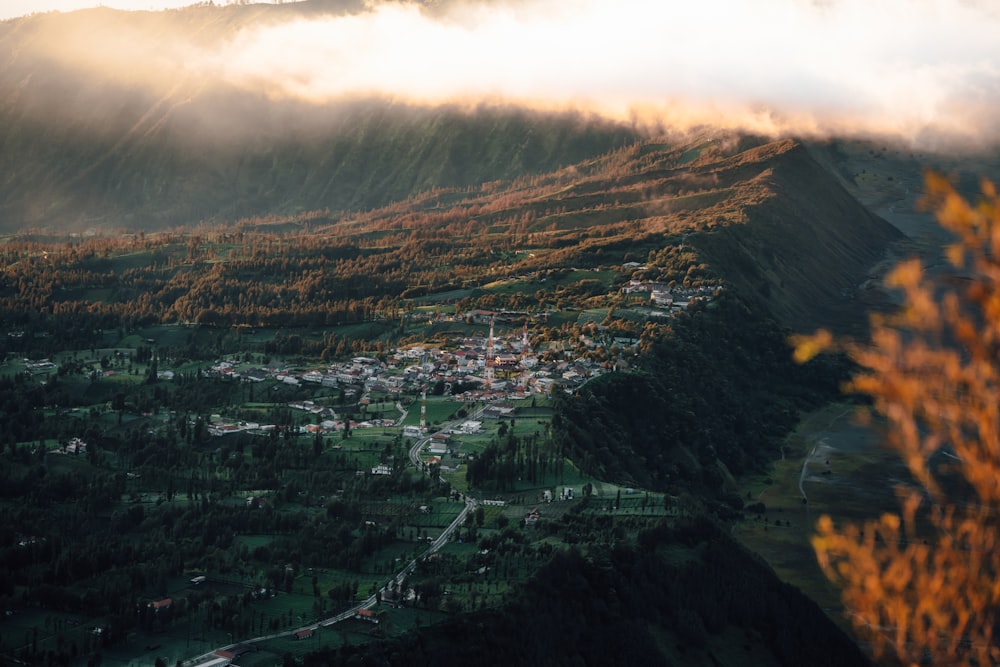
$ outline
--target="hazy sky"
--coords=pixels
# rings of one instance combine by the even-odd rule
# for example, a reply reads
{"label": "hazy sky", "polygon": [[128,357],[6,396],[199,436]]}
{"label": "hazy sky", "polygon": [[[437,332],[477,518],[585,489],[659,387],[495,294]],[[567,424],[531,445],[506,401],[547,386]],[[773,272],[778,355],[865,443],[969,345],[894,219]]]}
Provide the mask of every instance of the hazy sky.
{"label": "hazy sky", "polygon": [[36,12],[55,11],[70,11],[83,8],[101,6],[120,9],[133,10],[153,10],[182,7],[194,4],[195,0],[106,0],[102,2],[95,0],[0,0],[0,19],[12,18]]}
{"label": "hazy sky", "polygon": [[[201,0],[22,0],[0,0],[0,20],[22,16],[37,12],[58,11],[64,12],[101,6],[116,9],[129,10],[152,11],[178,8],[200,3]],[[255,4],[273,4],[279,0],[251,0]],[[233,4],[233,0],[214,0],[217,5]],[[290,2],[295,0],[284,0]]]}
{"label": "hazy sky", "polygon": [[[808,133],[885,132],[915,141],[941,135],[1000,143],[1000,5],[994,0],[562,0],[452,0],[429,11],[415,4],[370,0],[367,11],[347,16],[323,16],[241,30],[210,46],[191,44],[183,33],[157,44],[144,36],[112,34],[95,39],[92,29],[51,41],[52,48],[73,65],[138,70],[145,49],[166,78],[186,72],[278,97],[298,98],[320,103],[340,97],[376,94],[423,103],[514,101],[541,107],[586,109],[619,118],[644,117],[674,125],[706,122],[761,131]],[[0,0],[1,14],[96,3],[86,0]],[[142,8],[193,3],[169,0],[106,0],[104,5]]]}

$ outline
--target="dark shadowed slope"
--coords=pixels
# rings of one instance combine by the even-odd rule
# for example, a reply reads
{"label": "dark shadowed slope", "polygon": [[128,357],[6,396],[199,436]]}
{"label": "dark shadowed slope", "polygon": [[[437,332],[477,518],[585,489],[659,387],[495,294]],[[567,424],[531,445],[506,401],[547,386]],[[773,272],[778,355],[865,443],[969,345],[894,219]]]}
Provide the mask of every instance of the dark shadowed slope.
{"label": "dark shadowed slope", "polygon": [[862,667],[870,662],[842,631],[797,589],[779,581],[772,571],[739,546],[718,527],[700,518],[671,528],[663,525],[640,532],[637,544],[620,543],[607,550],[595,549],[585,556],[576,550],[556,555],[501,610],[463,614],[431,628],[414,631],[402,638],[307,655],[300,664],[309,666],[377,664],[382,665],[471,665],[725,665]]}
{"label": "dark shadowed slope", "polygon": [[866,305],[879,297],[867,280],[871,270],[885,257],[887,244],[903,239],[901,232],[866,209],[797,142],[783,141],[747,151],[721,167],[722,171],[751,168],[743,185],[743,203],[718,218],[707,233],[699,233],[690,241],[703,252],[705,258],[734,284],[768,304],[773,315],[787,325],[853,326],[857,321],[859,301]]}

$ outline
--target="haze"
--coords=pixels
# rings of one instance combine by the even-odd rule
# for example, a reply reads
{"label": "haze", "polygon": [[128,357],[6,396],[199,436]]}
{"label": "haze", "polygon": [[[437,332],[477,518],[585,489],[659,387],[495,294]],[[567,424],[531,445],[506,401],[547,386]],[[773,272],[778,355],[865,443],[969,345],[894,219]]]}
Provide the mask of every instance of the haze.
{"label": "haze", "polygon": [[[239,29],[210,40],[183,31],[116,30],[101,34],[82,27],[45,42],[46,56],[96,77],[111,77],[132,86],[155,86],[157,95],[177,91],[177,80],[232,86],[269,97],[318,103],[374,95],[419,104],[513,102],[544,108],[585,110],[615,118],[682,126],[709,124],[775,134],[890,135],[927,148],[945,141],[976,145],[1000,142],[1000,50],[996,46],[1000,17],[988,6],[961,0],[886,1],[850,0],[711,0],[661,3],[641,0],[557,2],[459,1],[428,6],[411,3],[375,2],[353,14],[330,14]],[[151,4],[121,2],[136,7]]]}
{"label": "haze", "polygon": [[159,10],[183,7],[194,4],[193,0],[105,0],[98,2],[94,0],[0,0],[0,20],[36,13],[54,11],[64,12],[101,6],[110,8],[126,10]]}

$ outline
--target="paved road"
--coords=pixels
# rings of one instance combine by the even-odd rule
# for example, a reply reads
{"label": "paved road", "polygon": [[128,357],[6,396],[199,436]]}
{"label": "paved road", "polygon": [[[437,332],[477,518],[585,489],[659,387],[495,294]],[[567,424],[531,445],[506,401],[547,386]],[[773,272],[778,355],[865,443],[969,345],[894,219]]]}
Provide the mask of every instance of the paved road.
{"label": "paved road", "polygon": [[[216,651],[231,650],[238,646],[248,646],[278,638],[287,637],[304,630],[315,630],[321,627],[328,627],[353,617],[361,609],[368,609],[376,605],[379,598],[385,594],[389,581],[375,595],[336,615],[290,630],[244,640],[237,643],[227,645],[183,662],[183,667],[212,667],[229,663],[226,659],[220,657]],[[461,527],[469,513],[477,507],[477,500],[464,495],[465,507],[434,541],[429,544],[427,548],[389,580],[398,586],[413,572],[420,560],[436,552],[448,543],[453,533]],[[430,440],[429,436],[419,438],[409,451],[410,462],[419,470],[423,470],[419,455],[422,448]],[[483,407],[479,407],[469,416],[454,420],[442,425],[442,430],[448,429],[468,419],[477,419],[482,413]]]}

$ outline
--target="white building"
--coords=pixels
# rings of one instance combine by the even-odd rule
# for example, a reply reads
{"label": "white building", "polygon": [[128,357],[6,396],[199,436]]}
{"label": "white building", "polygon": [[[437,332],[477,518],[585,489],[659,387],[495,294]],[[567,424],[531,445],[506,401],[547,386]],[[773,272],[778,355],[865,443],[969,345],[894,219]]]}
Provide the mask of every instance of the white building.
{"label": "white building", "polygon": [[466,434],[471,434],[480,433],[482,430],[482,422],[478,421],[468,420],[463,423],[460,427],[461,433]]}

